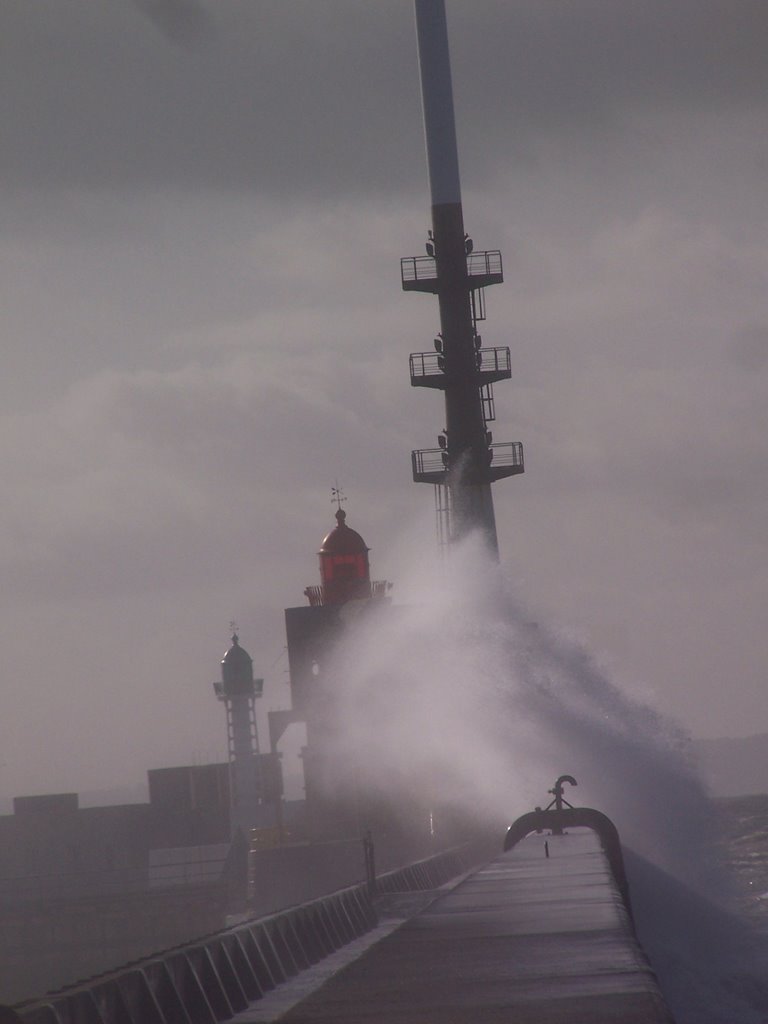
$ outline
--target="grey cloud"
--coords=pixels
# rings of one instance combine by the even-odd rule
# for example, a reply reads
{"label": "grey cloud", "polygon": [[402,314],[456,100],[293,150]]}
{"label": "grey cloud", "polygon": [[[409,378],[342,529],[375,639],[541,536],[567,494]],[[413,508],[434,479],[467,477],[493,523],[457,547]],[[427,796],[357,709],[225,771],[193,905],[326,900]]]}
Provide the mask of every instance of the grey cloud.
{"label": "grey cloud", "polygon": [[[406,0],[362,5],[354,0],[195,3],[178,0],[134,0],[170,32],[208,22],[216,28],[191,49],[170,48],[160,33],[148,34],[123,0],[17,3],[5,7],[2,94],[5,141],[0,172],[6,183],[128,186],[168,182],[195,186],[323,195],[423,188],[421,128],[411,6]],[[621,133],[628,111],[672,104],[688,111],[764,107],[767,86],[768,15],[762,0],[679,0],[675,3],[619,4],[602,1],[509,4],[489,1],[449,7],[464,163],[476,152],[478,181],[501,160],[520,159],[531,139],[557,131],[593,147],[600,135]]]}
{"label": "grey cloud", "polygon": [[727,357],[744,370],[751,373],[762,373],[768,366],[768,326],[762,325],[753,325],[738,331],[726,351]]}
{"label": "grey cloud", "polygon": [[206,6],[217,32],[193,49],[170,48],[160,34],[147,34],[140,19],[127,17],[124,0],[107,0],[98,6],[79,0],[65,7],[54,1],[40,4],[32,15],[21,4],[6,15],[7,50],[3,84],[6,132],[2,173],[5,181],[121,187],[152,182],[289,191],[336,191],[339,168],[344,166],[348,192],[402,175],[397,125],[404,107],[412,108],[411,141],[421,138],[413,89],[416,78],[409,5],[400,3],[401,19],[376,4],[366,7],[364,18],[357,3],[231,3]]}
{"label": "grey cloud", "polygon": [[[547,3],[508,4],[500,0],[481,0],[470,8],[457,3],[449,8],[458,62],[466,61],[467,78],[482,41],[483,58],[478,68],[484,83],[497,85],[487,96],[492,105],[498,94],[519,101],[525,96],[525,107],[534,117],[550,115],[564,119],[590,111],[607,111],[630,100],[655,104],[666,98],[697,107],[748,101],[763,102],[768,72],[762,59],[768,30],[768,13],[760,0],[746,0],[735,5],[727,0],[653,0],[639,4],[617,4],[609,0],[553,0]],[[462,40],[472,40],[463,57]]]}
{"label": "grey cloud", "polygon": [[136,8],[149,18],[152,23],[172,42],[185,45],[192,44],[210,36],[213,30],[213,22],[207,12],[194,0],[131,0]]}
{"label": "grey cloud", "polygon": [[[340,474],[359,510],[365,493],[374,503],[392,490],[399,467],[406,486],[407,454],[391,443],[386,404],[368,392],[365,368],[350,359],[265,360],[258,353],[229,359],[210,369],[193,365],[176,372],[111,373],[98,375],[74,388],[65,399],[42,413],[5,417],[1,461],[15,481],[13,498],[6,503],[0,534],[0,551],[6,582],[16,600],[40,598],[91,599],[99,596],[152,593],[221,584],[238,575],[242,550],[252,548],[255,538],[270,535],[268,549],[257,553],[262,562],[292,549],[297,523],[313,519],[311,502],[297,516],[287,510],[304,486],[316,491]],[[347,443],[376,454],[375,466],[356,470],[346,449]],[[307,568],[318,539],[308,530]]]}

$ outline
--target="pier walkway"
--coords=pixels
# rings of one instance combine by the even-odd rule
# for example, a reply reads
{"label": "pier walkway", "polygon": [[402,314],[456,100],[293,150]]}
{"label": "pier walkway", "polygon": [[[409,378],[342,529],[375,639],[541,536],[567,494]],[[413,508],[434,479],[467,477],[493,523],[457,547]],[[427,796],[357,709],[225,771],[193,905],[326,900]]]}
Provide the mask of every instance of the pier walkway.
{"label": "pier walkway", "polygon": [[300,979],[248,1011],[235,1017],[236,1024],[254,1024],[276,1019],[291,1024],[542,1024],[654,1024],[672,1021],[650,968],[635,939],[628,914],[597,838],[591,833],[580,832],[558,836],[530,836],[512,850],[433,897],[432,902],[333,973],[328,967],[318,975],[323,983],[311,993],[311,978]]}
{"label": "pier walkway", "polygon": [[262,1024],[278,1020],[294,1024],[572,1024],[673,1024],[654,976],[634,936],[629,910],[596,834],[577,830],[561,835],[532,834],[479,869],[459,847],[381,877],[375,899],[363,884],[262,919],[257,919],[19,1006],[25,1024],[219,1024]]}

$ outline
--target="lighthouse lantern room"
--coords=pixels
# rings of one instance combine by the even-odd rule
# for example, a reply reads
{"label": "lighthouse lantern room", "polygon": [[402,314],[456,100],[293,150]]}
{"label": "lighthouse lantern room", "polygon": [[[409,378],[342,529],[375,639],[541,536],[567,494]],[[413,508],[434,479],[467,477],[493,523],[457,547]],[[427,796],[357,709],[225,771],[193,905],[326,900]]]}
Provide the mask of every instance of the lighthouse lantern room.
{"label": "lighthouse lantern room", "polygon": [[326,535],[318,552],[323,603],[332,604],[343,604],[349,600],[370,598],[371,594],[368,548],[360,534],[346,525],[346,513],[339,508],[336,514],[337,526]]}

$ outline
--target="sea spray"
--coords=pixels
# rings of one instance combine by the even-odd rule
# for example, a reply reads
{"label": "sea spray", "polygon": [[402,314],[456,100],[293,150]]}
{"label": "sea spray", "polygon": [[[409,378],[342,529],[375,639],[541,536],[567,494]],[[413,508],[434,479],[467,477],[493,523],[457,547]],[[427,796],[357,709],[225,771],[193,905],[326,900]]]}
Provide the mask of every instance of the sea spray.
{"label": "sea spray", "polygon": [[[413,595],[407,606],[361,616],[331,668],[337,700],[339,756],[364,753],[358,770],[372,777],[406,777],[409,787],[417,786],[423,772],[446,780],[441,797],[482,812],[502,823],[547,799],[546,792],[556,777],[566,771],[579,779],[579,803],[593,803],[612,817],[629,843],[670,871],[684,870],[690,878],[690,841],[703,855],[709,834],[709,802],[690,762],[684,733],[648,706],[622,692],[577,642],[537,621],[511,593],[497,567],[488,565],[480,546],[468,540],[453,554],[448,577],[429,580],[423,572],[416,585],[398,585]],[[699,868],[705,876],[710,860],[699,856]]]}
{"label": "sea spray", "polygon": [[607,813],[617,825],[624,844],[636,852],[629,859],[630,883],[643,945],[658,973],[679,1024],[747,1024],[768,1019],[768,997],[754,967],[745,967],[746,949],[759,956],[759,940],[729,907],[731,882],[716,854],[717,815],[691,762],[687,737],[677,725],[612,682],[586,649],[566,633],[534,620],[474,539],[470,539],[453,553],[447,570],[437,575],[421,564],[417,580],[399,582],[409,599],[404,607],[349,608],[346,615],[357,620],[329,667],[335,690],[337,785],[386,792],[393,805],[419,794],[429,804],[452,807],[473,818],[497,823],[500,839],[507,822],[547,800],[547,790],[562,772],[576,776],[580,787],[567,796]]}

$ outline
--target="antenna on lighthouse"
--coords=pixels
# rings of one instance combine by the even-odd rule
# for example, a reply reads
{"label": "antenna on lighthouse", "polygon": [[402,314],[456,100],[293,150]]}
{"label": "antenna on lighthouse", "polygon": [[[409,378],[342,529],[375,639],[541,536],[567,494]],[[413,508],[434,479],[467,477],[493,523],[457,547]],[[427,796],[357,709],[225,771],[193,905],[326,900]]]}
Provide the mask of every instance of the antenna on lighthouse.
{"label": "antenna on lighthouse", "polygon": [[493,555],[498,558],[498,543],[491,489],[492,482],[524,472],[523,450],[521,442],[490,443],[488,425],[496,418],[492,384],[511,377],[510,348],[480,348],[477,324],[485,318],[484,287],[504,280],[500,251],[477,251],[464,229],[446,19],[444,0],[415,0],[415,9],[432,221],[426,256],[401,259],[402,289],[437,295],[440,319],[440,345],[432,352],[413,353],[410,357],[411,386],[443,390],[446,416],[445,446],[411,452],[414,481],[435,484],[439,534],[455,541],[479,529]]}

